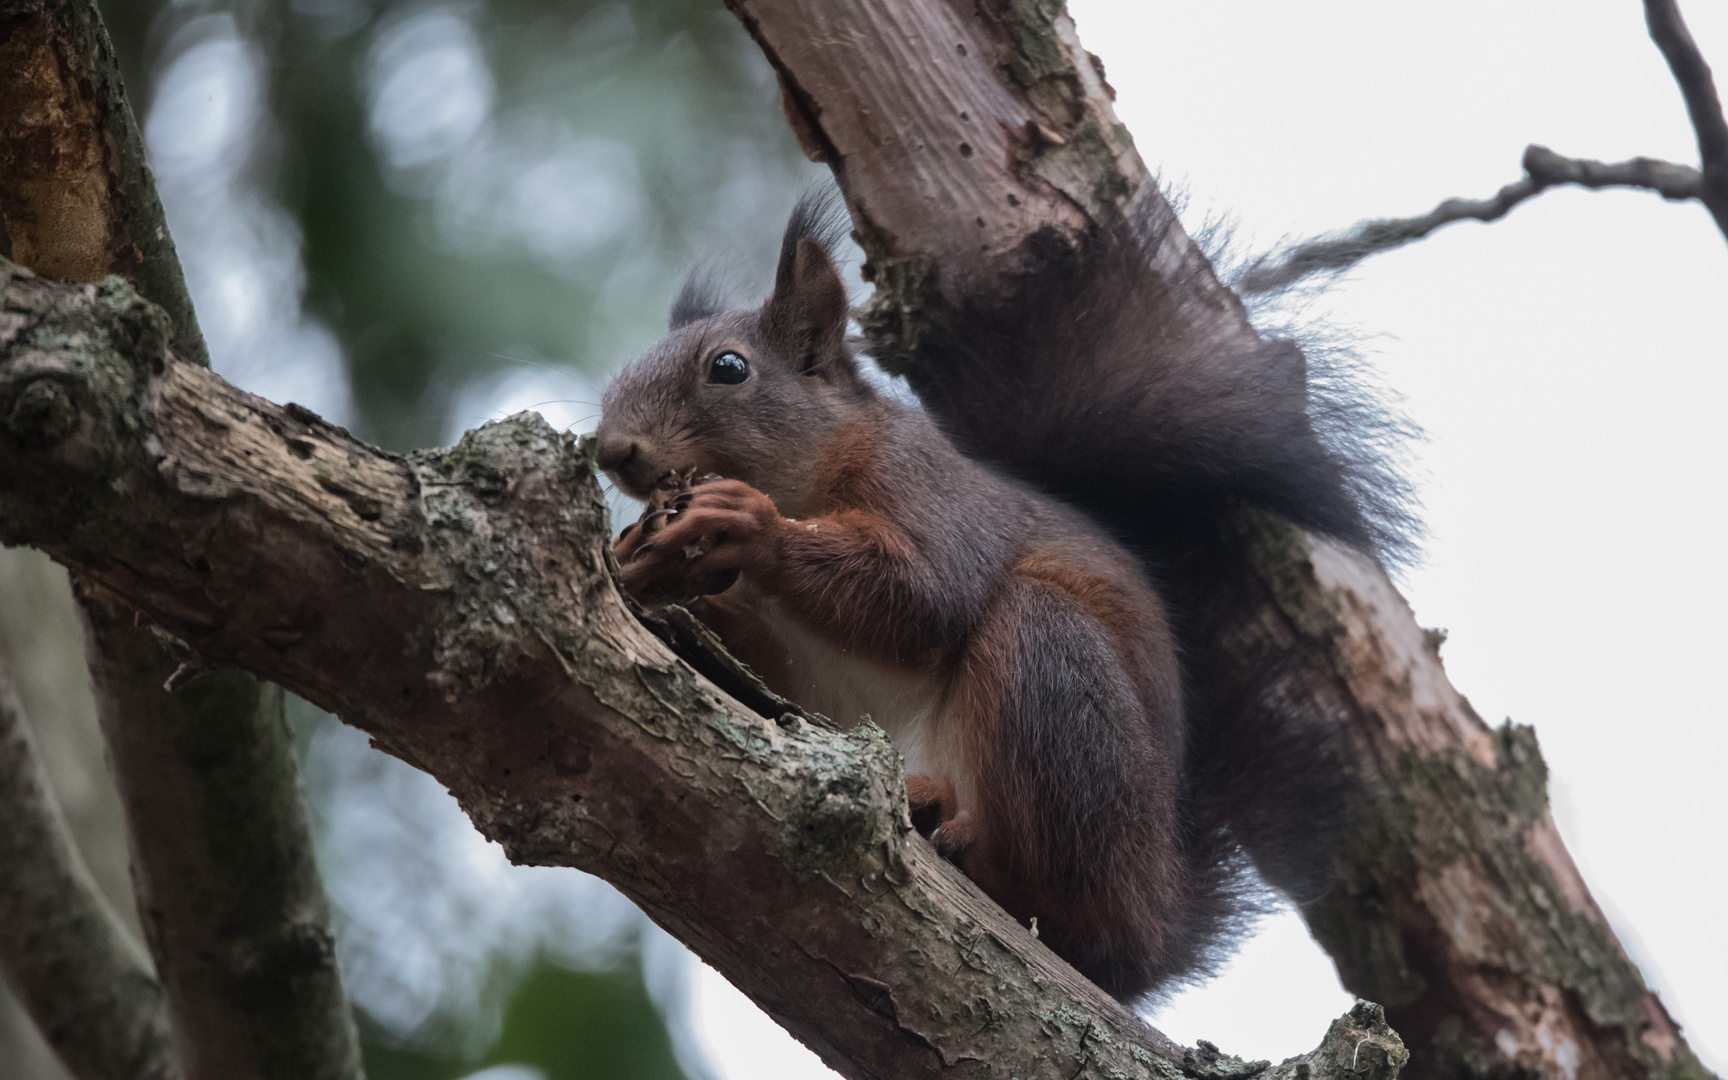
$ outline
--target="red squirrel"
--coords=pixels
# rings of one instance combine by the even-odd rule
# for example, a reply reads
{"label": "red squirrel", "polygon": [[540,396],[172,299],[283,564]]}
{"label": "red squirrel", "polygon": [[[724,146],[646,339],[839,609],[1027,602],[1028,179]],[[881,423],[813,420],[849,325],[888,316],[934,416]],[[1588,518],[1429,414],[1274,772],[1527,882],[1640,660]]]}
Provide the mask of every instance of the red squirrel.
{"label": "red squirrel", "polygon": [[[1248,501],[1370,550],[1398,536],[1395,494],[1374,503],[1375,457],[1329,446],[1316,429],[1299,351],[1272,342],[1260,355],[1206,355],[1204,344],[1180,339],[1160,313],[1173,300],[1132,229],[1099,238],[1090,263],[1032,252],[1023,285],[990,311],[959,311],[929,347],[963,363],[915,365],[912,381],[924,408],[894,400],[864,373],[847,340],[849,298],[832,253],[838,227],[820,199],[803,200],[785,230],[771,297],[758,309],[727,310],[693,277],[673,306],[670,335],[623,371],[604,393],[598,463],[624,493],[644,499],[669,478],[706,475],[653,530],[632,525],[616,541],[625,589],[644,599],[680,598],[779,694],[846,724],[874,720],[904,757],[913,822],[938,849],[1057,953],[1113,995],[1132,1000],[1207,970],[1252,902],[1243,878],[1243,846],[1268,880],[1292,893],[1325,885],[1327,848],[1348,814],[1341,755],[1314,732],[1232,731],[1228,720],[1202,725],[1209,703],[1185,671],[1168,576],[1200,564],[1225,507]],[[1110,502],[1127,494],[1134,507],[1111,515]],[[1253,745],[1234,754],[1220,739]]]}

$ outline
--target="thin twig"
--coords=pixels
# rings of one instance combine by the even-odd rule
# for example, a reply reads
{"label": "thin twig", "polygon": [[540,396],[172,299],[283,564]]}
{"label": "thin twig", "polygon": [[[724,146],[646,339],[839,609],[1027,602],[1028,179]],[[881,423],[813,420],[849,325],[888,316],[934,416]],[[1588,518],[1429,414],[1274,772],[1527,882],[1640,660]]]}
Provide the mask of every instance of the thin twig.
{"label": "thin twig", "polygon": [[1663,54],[1684,98],[1699,145],[1703,184],[1699,197],[1710,211],[1724,234],[1728,237],[1728,123],[1709,67],[1681,16],[1676,0],[1644,0],[1650,36]]}
{"label": "thin twig", "polygon": [[1317,273],[1341,273],[1369,256],[1419,240],[1443,226],[1460,220],[1496,221],[1516,206],[1553,186],[1569,184],[1590,188],[1629,187],[1653,191],[1669,201],[1703,198],[1704,178],[1697,168],[1645,157],[1614,163],[1566,157],[1534,143],[1526,149],[1523,160],[1526,177],[1505,186],[1490,198],[1476,200],[1455,198],[1444,201],[1426,215],[1411,218],[1370,220],[1338,235],[1295,244],[1253,261],[1233,283],[1242,294],[1261,294],[1282,291]]}
{"label": "thin twig", "polygon": [[1700,149],[1701,168],[1641,157],[1617,163],[1568,158],[1534,144],[1527,148],[1523,163],[1527,175],[1484,200],[1448,199],[1428,214],[1416,218],[1374,220],[1361,223],[1345,233],[1292,245],[1256,260],[1243,270],[1234,283],[1242,294],[1262,294],[1282,291],[1315,274],[1339,274],[1371,255],[1421,239],[1439,227],[1460,220],[1496,221],[1522,202],[1555,185],[1572,184],[1594,189],[1619,186],[1651,190],[1670,200],[1699,199],[1710,212],[1724,236],[1728,238],[1728,124],[1709,68],[1679,11],[1676,0],[1644,0],[1650,36],[1664,55],[1684,98]]}

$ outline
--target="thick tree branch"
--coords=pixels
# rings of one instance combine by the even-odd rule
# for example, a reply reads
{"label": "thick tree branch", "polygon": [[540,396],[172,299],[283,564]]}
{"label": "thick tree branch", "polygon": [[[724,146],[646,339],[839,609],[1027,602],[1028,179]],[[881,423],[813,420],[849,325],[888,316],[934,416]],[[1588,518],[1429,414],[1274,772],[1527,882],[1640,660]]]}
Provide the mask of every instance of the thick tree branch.
{"label": "thick tree branch", "polygon": [[97,687],[124,687],[126,694],[98,694],[98,711],[109,750],[127,819],[142,918],[152,951],[158,958],[185,1074],[197,1078],[293,1077],[308,1080],[347,1080],[361,1076],[358,1035],[337,974],[327,899],[315,864],[279,688],[233,668],[189,674],[156,642],[130,606],[86,583],[80,583],[90,665]]}
{"label": "thick tree branch", "polygon": [[101,899],[73,844],[34,751],[31,735],[4,665],[0,663],[0,822],[0,868],[0,969],[24,1002],[48,1042],[77,1080],[180,1080],[163,993],[141,948]]}
{"label": "thick tree branch", "polygon": [[1703,178],[1703,188],[1699,196],[1711,212],[1724,236],[1728,238],[1728,126],[1710,69],[1682,17],[1676,0],[1644,0],[1649,34],[1664,56],[1682,93],[1698,141]]}
{"label": "thick tree branch", "polygon": [[[1244,514],[1237,533],[1183,584],[1206,592],[1212,622],[1194,628],[1196,676],[1223,699],[1321,724],[1345,724],[1359,741],[1361,775],[1375,793],[1375,813],[1340,867],[1346,884],[1304,911],[1352,991],[1387,1004],[1388,1018],[1410,1043],[1414,1076],[1526,1073],[1555,1078],[1697,1077],[1705,1074],[1606,926],[1547,818],[1535,743],[1524,733],[1490,731],[1448,683],[1437,656],[1380,567],[1272,521]],[[953,362],[918,345],[947,303],[973,289],[986,299],[1030,251],[1066,243],[1083,252],[1089,226],[1112,224],[1130,199],[1147,198],[1146,170],[1109,113],[1108,91],[1059,4],[836,3],[813,0],[729,0],[778,71],[805,146],[834,168],[876,274],[871,343],[919,383],[918,366]],[[1234,296],[1218,285],[1180,229],[1154,228],[1154,265],[1166,269],[1189,325],[1171,333],[1245,352],[1256,336]],[[978,122],[993,134],[973,141]]]}
{"label": "thick tree branch", "polygon": [[[614,584],[609,527],[588,450],[527,414],[471,432],[456,449],[396,457],[367,446],[296,407],[273,406],[167,355],[164,317],[115,280],[98,287],[58,286],[9,270],[0,334],[0,539],[34,543],[142,611],[204,658],[254,669],[336,712],[450,787],[479,827],[519,861],[580,867],[610,880],[846,1075],[1075,1077],[1211,1075],[1241,1063],[1194,1061],[1048,952],[910,830],[897,756],[874,727],[846,734],[748,711],[687,666],[630,613]],[[1392,1080],[1403,1049],[1372,1009],[1352,1014],[1317,1051],[1267,1075],[1367,1076]]]}
{"label": "thick tree branch", "polygon": [[[877,360],[899,374],[917,360],[926,329],[957,296],[997,292],[1026,265],[1025,239],[1042,229],[1053,243],[1073,244],[1098,223],[1113,223],[1149,176],[1126,130],[1113,114],[1101,62],[1082,48],[1061,4],[1022,2],[962,5],[931,2],[825,3],[815,0],[726,0],[779,74],[787,116],[808,156],[834,168],[868,259],[863,274],[878,287],[864,321]],[[1211,276],[1201,252],[1178,227],[1158,255],[1173,274],[1185,272],[1197,289],[1210,282],[1206,302],[1226,324],[1241,320],[1240,303]],[[1173,213],[1160,201],[1152,229],[1174,221]]]}
{"label": "thick tree branch", "polygon": [[1312,932],[1333,957],[1347,989],[1386,1003],[1388,1017],[1412,1049],[1411,1076],[1498,1076],[1517,1070],[1558,1078],[1668,1077],[1691,1080],[1709,1076],[1618,942],[1567,852],[1547,811],[1545,769],[1531,728],[1489,729],[1448,681],[1438,660],[1439,637],[1421,628],[1380,568],[1349,552],[1309,539],[1282,522],[1256,515],[1241,522],[1242,553],[1254,577],[1238,579],[1233,610],[1219,618],[1216,678],[1250,683],[1256,664],[1284,672],[1275,692],[1311,711],[1347,723],[1360,741],[1363,766],[1378,790],[1377,812],[1341,860],[1342,883],[1303,911]]}
{"label": "thick tree branch", "polygon": [[[163,682],[178,666],[125,604],[104,602],[100,588],[80,590],[91,672],[111,765],[125,805],[141,921],[164,981],[183,1066],[189,1080],[279,1076],[343,1078],[360,1076],[358,1037],[335,968],[326,903],[313,859],[278,691],[239,671],[206,674],[170,695]],[[13,255],[49,277],[92,282],[111,272],[124,276],[169,314],[164,331],[175,355],[200,364],[208,360],[110,46],[93,0],[0,0],[0,178],[0,210]]]}
{"label": "thick tree branch", "polygon": [[1368,257],[1422,239],[1440,227],[1462,220],[1496,221],[1523,202],[1552,187],[1570,184],[1592,189],[1628,187],[1650,190],[1671,201],[1703,198],[1705,186],[1703,174],[1689,166],[1643,157],[1615,163],[1565,157],[1534,143],[1526,149],[1522,163],[1527,176],[1501,188],[1493,197],[1479,200],[1449,198],[1427,214],[1415,218],[1373,220],[1360,223],[1343,234],[1298,243],[1256,260],[1232,281],[1237,290],[1247,294],[1278,293],[1315,274],[1340,274]]}

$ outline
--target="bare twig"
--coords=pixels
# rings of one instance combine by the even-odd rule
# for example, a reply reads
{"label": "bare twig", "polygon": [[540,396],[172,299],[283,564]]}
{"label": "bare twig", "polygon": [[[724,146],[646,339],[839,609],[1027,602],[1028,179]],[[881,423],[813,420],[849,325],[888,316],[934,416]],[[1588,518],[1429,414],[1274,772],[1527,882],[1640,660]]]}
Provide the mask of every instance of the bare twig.
{"label": "bare twig", "polygon": [[1593,189],[1621,186],[1649,190],[1672,202],[1701,197],[1702,176],[1699,171],[1689,166],[1643,157],[1612,163],[1566,157],[1534,143],[1526,149],[1522,163],[1530,181],[1544,188],[1564,184],[1571,184]]}
{"label": "bare twig", "polygon": [[1662,52],[1682,93],[1699,145],[1703,182],[1699,197],[1710,211],[1724,234],[1728,238],[1728,126],[1710,69],[1685,23],[1675,0],[1645,0],[1647,23],[1651,38]]}
{"label": "bare twig", "polygon": [[1631,187],[1654,191],[1670,201],[1698,199],[1710,212],[1724,236],[1728,238],[1728,124],[1709,68],[1683,20],[1675,0],[1644,0],[1650,35],[1662,52],[1680,88],[1698,140],[1702,169],[1643,156],[1619,163],[1569,158],[1532,143],[1522,161],[1527,175],[1484,200],[1449,199],[1421,217],[1366,221],[1343,233],[1286,246],[1251,263],[1231,283],[1243,294],[1279,293],[1316,274],[1338,275],[1370,256],[1421,239],[1442,226],[1461,220],[1496,221],[1522,202],[1555,185],[1572,184],[1588,188]]}
{"label": "bare twig", "polygon": [[1463,220],[1496,221],[1516,206],[1553,186],[1569,184],[1590,188],[1629,187],[1652,191],[1671,201],[1703,197],[1704,176],[1693,167],[1644,157],[1613,163],[1566,157],[1534,143],[1526,149],[1522,162],[1526,175],[1484,200],[1449,198],[1427,214],[1414,218],[1372,220],[1358,224],[1343,234],[1301,242],[1263,256],[1244,269],[1232,283],[1243,294],[1262,294],[1282,291],[1316,274],[1338,275],[1368,257],[1423,238],[1444,225]]}
{"label": "bare twig", "polygon": [[0,961],[0,966],[42,1034],[77,1080],[178,1080],[179,1076],[162,991],[142,950],[96,892],[48,786],[20,705],[4,668],[0,666],[0,823]]}

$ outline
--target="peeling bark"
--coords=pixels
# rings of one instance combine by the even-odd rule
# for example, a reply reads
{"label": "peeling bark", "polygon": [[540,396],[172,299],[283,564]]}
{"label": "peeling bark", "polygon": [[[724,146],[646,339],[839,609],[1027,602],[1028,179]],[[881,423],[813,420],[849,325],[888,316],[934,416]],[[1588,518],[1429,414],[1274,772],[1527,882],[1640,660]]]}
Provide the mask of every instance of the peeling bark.
{"label": "peeling bark", "polygon": [[174,326],[173,348],[182,359],[208,364],[208,357],[145,157],[142,138],[121,87],[117,61],[93,1],[85,0],[0,0],[0,179],[0,216],[13,260],[53,279],[89,282],[113,272],[132,280],[143,294],[167,310]]}
{"label": "peeling bark", "polygon": [[[376,744],[446,783],[479,828],[519,862],[580,867],[612,882],[844,1074],[855,1077],[978,1076],[1063,1077],[1248,1075],[1270,1069],[1175,1046],[1075,973],[1002,912],[910,829],[899,760],[877,728],[837,733],[788,713],[774,720],[741,706],[686,664],[632,614],[616,587],[606,512],[590,450],[528,413],[470,432],[456,448],[399,457],[368,446],[300,408],[271,405],[167,354],[164,317],[121,284],[58,286],[9,269],[0,320],[0,540],[33,543],[148,615],[161,630],[210,662],[238,664],[291,688],[372,734]],[[1403,1048],[1368,1006],[1337,1028],[1365,1047],[1349,1072],[1337,1038],[1273,1071],[1280,1075],[1395,1077]]]}
{"label": "peeling bark", "polygon": [[[1000,0],[971,6],[937,2],[829,3],[822,0],[726,0],[778,73],[787,115],[808,155],[834,169],[868,259],[862,273],[877,289],[864,321],[877,361],[899,374],[918,359],[924,331],[958,295],[995,293],[1025,267],[1025,240],[1041,232],[1052,242],[1076,244],[1098,223],[1115,223],[1148,174],[1126,129],[1115,117],[1099,60],[1085,51],[1060,4],[1030,0]],[[1158,257],[1183,266],[1204,266],[1204,257],[1177,227]],[[1235,296],[1212,278],[1206,304],[1227,319],[1243,319]]]}
{"label": "peeling bark", "polygon": [[1245,552],[1266,591],[1241,613],[1230,651],[1236,664],[1292,663],[1292,686],[1286,687],[1348,723],[1360,742],[1364,767],[1377,785],[1378,810],[1341,860],[1342,885],[1305,912],[1310,928],[1335,959],[1347,988],[1385,1003],[1389,1019],[1413,1049],[1412,1076],[1539,1074],[1569,1080],[1645,1077],[1710,1077],[1617,940],[1560,840],[1547,808],[1546,773],[1532,728],[1510,725],[1490,730],[1449,683],[1438,660],[1439,638],[1421,629],[1382,571],[1354,555],[1304,537],[1279,522],[1258,519],[1245,527]]}

